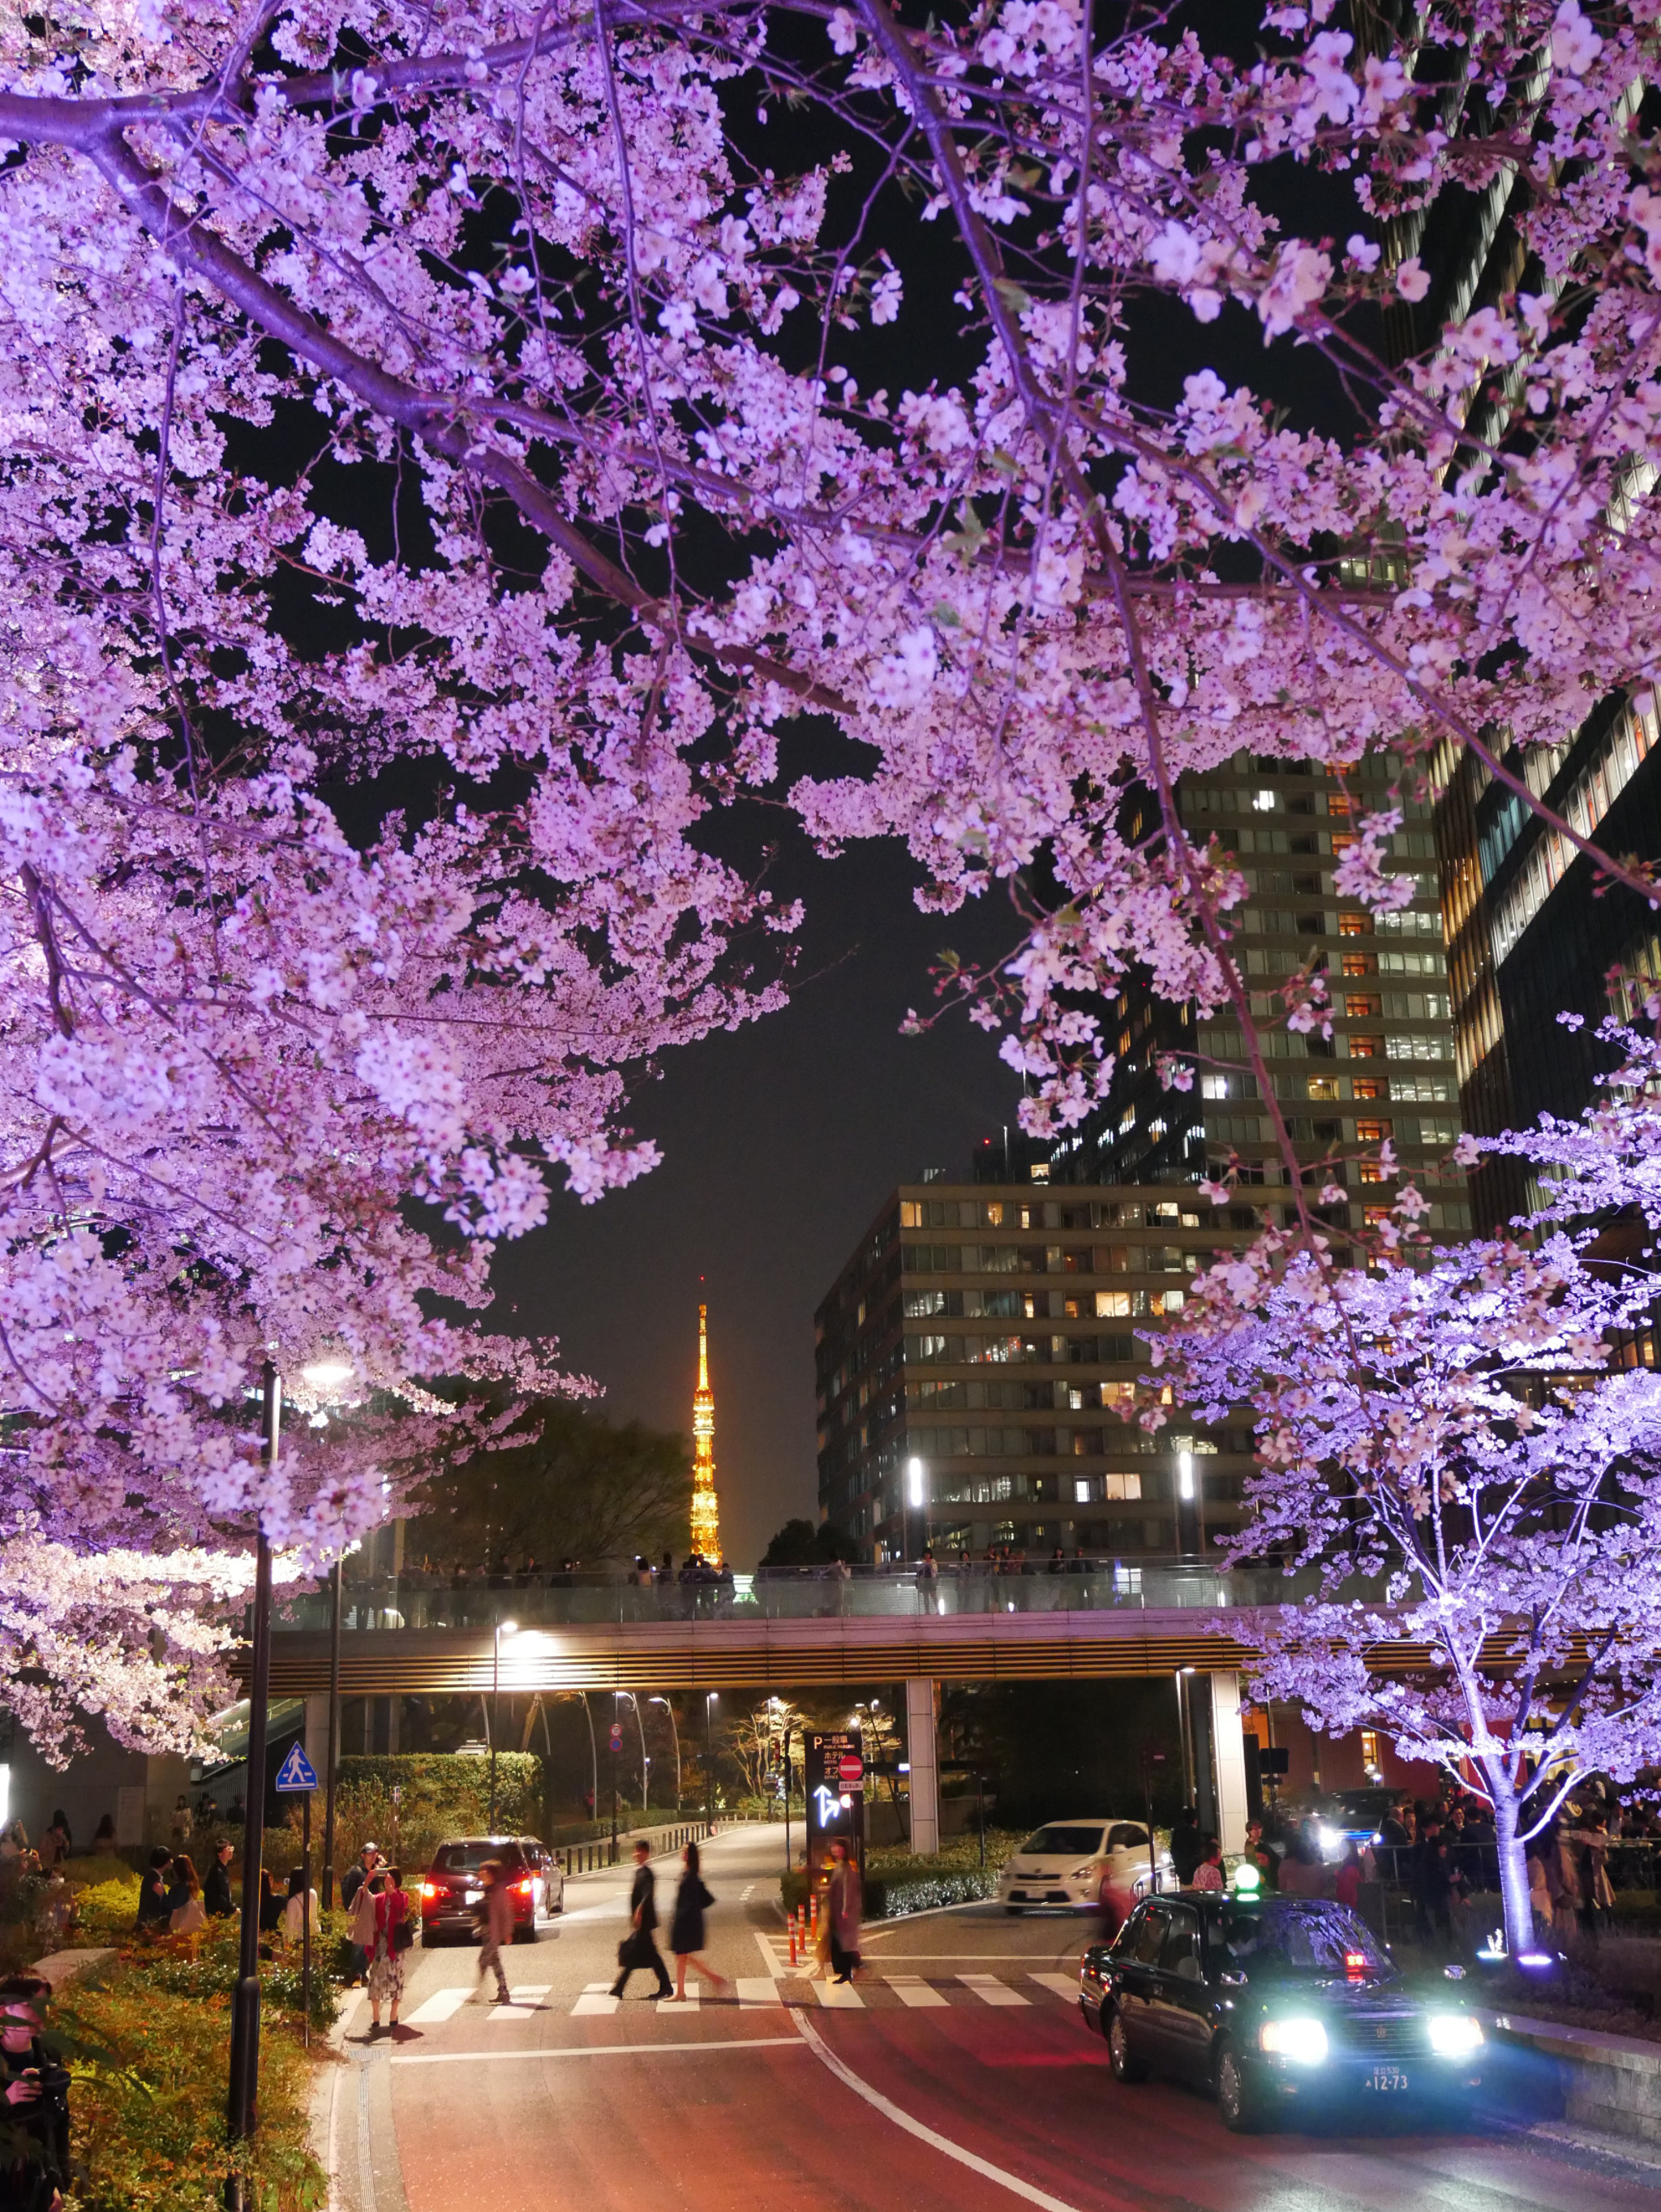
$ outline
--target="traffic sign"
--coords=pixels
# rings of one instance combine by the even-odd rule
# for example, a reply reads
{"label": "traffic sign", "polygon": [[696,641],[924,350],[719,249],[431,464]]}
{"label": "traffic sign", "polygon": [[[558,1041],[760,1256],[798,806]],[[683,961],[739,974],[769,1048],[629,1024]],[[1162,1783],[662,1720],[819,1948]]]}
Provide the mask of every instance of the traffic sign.
{"label": "traffic sign", "polygon": [[610,1725],[609,1739],[609,1748],[612,1753],[621,1752],[622,1742],[622,1730],[620,1723],[615,1723]]}
{"label": "traffic sign", "polygon": [[279,1793],[312,1793],[318,1788],[318,1779],[300,1742],[296,1741],[291,1747],[275,1779],[274,1787]]}
{"label": "traffic sign", "polygon": [[864,1771],[863,1759],[856,1753],[847,1753],[840,1758],[838,1769],[839,1779],[845,1787],[850,1787],[862,1782]]}

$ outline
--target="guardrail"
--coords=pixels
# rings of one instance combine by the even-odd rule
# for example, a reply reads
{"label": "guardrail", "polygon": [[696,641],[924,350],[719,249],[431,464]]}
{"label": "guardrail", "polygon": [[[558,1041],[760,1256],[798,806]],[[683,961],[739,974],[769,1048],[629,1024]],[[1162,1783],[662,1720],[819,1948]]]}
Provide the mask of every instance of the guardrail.
{"label": "guardrail", "polygon": [[554,1855],[567,1875],[579,1875],[618,1865],[624,1846],[632,1849],[636,1842],[644,1840],[651,1844],[653,1857],[682,1849],[688,1842],[705,1840],[715,1832],[712,1824],[701,1820],[660,1829],[633,1831],[586,1843],[555,1847]]}
{"label": "guardrail", "polygon": [[[1041,1563],[943,1568],[932,1577],[906,1570],[863,1568],[761,1571],[753,1577],[634,1582],[577,1571],[459,1583],[419,1572],[346,1583],[343,1592],[343,1630],[489,1629],[509,1617],[519,1626],[590,1626],[692,1621],[879,1618],[1221,1609],[1292,1603],[1310,1593],[1310,1579],[1270,1567],[1228,1570],[1184,1561],[1069,1561],[1063,1569]],[[329,1628],[329,1596],[322,1589],[280,1599],[273,1613],[276,1629],[316,1632]]]}

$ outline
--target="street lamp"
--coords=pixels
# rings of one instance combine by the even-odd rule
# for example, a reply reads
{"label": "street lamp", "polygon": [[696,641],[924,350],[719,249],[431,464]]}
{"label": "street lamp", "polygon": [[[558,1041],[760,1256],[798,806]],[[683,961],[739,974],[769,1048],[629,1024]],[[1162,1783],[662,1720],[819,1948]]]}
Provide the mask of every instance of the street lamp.
{"label": "street lamp", "polygon": [[[328,1714],[322,1885],[322,1901],[324,1910],[332,1910],[334,1900],[334,1851],[340,1717],[341,1639],[343,1599],[343,1558],[337,1555],[331,1570]],[[355,1371],[349,1362],[324,1361],[309,1364],[301,1370],[301,1380],[315,1389],[336,1389],[352,1378]]]}
{"label": "street lamp", "polygon": [[[269,1540],[261,1521],[257,1523],[256,1568],[251,1657],[246,1799],[239,1977],[233,1997],[230,2051],[227,2134],[232,2142],[250,2137],[255,2130],[260,2019],[258,1958],[270,1644],[272,1562]],[[275,1363],[267,1359],[262,1370],[263,1462],[275,1474],[280,1443],[282,1384]],[[239,2206],[244,2197],[239,2180],[233,2179],[227,2191],[229,2200]]]}
{"label": "street lamp", "polygon": [[636,1718],[641,1751],[642,1811],[644,1814],[647,1808],[647,1799],[649,1793],[648,1773],[649,1761],[646,1752],[643,1725],[637,1693],[628,1691],[618,1691],[614,1692],[614,1699],[626,1696],[629,1698]]}
{"label": "street lamp", "polygon": [[713,1704],[718,1700],[718,1692],[708,1692],[706,1698],[706,1825],[712,1826],[713,1780],[712,1756],[712,1710]]}
{"label": "street lamp", "polygon": [[[924,1462],[919,1456],[912,1456],[907,1462],[907,1487],[908,1503],[912,1514],[924,1509],[927,1502],[925,1467]],[[908,1547],[920,1558],[920,1548],[914,1544],[915,1531],[913,1528],[908,1534]]]}
{"label": "street lamp", "polygon": [[512,1620],[502,1621],[499,1617],[494,1626],[493,1640],[493,1688],[489,1735],[489,1800],[488,1830],[493,1838],[496,1832],[497,1814],[497,1784],[496,1749],[499,1728],[500,1661],[501,1639],[504,1634],[510,1636],[517,1632],[517,1623]]}
{"label": "street lamp", "polygon": [[670,1717],[674,1740],[676,1770],[676,1811],[678,1817],[682,1802],[682,1768],[677,1723],[673,1705],[666,1697],[656,1696],[649,1698],[648,1702],[665,1707]]}

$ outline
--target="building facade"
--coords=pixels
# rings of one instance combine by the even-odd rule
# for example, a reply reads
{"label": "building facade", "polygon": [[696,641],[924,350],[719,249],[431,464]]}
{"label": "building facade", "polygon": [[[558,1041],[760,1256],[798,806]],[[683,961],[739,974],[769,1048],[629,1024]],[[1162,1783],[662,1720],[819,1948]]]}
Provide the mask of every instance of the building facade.
{"label": "building facade", "polygon": [[1239,1518],[1241,1479],[1252,1463],[1249,1425],[1208,1432],[1185,1420],[1152,1437],[1123,1418],[1148,1361],[1142,1331],[1181,1309],[1186,1279],[1228,1237],[1227,1225],[1190,1190],[928,1182],[900,1187],[884,1204],[815,1315],[820,1512],[876,1560],[1008,1547],[1034,1557],[1063,1549],[1117,1560],[1214,1555],[1213,1538]]}

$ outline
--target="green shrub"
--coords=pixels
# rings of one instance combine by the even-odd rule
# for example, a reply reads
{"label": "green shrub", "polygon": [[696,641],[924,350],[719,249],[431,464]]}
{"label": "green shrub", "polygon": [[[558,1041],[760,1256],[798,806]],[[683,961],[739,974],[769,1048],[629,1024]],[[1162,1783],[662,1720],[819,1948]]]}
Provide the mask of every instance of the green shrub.
{"label": "green shrub", "polygon": [[[484,1757],[450,1753],[419,1753],[383,1757],[343,1757],[336,1796],[336,1869],[342,1874],[369,1839],[408,1870],[425,1868],[436,1845],[448,1838],[488,1833],[489,1803],[489,1761]],[[497,1832],[542,1835],[545,1827],[543,1760],[538,1754],[500,1752],[497,1757]],[[313,1808],[313,1849],[318,1850],[318,1808]],[[292,1834],[288,1838],[298,1863],[297,1838]],[[291,1830],[298,1830],[300,1815],[290,1813]],[[270,1858],[274,1868],[282,1863],[275,1850]],[[390,1793],[395,1786],[401,1793],[396,1806]]]}
{"label": "green shrub", "polygon": [[[239,1976],[239,1922],[234,1917],[213,1923],[195,1937],[165,1936],[130,1942],[122,1954],[121,1973],[124,1984],[191,2000],[228,1998]],[[321,1913],[312,1937],[312,2024],[315,2031],[326,2032],[339,2009],[338,1973],[344,1946],[345,1916]],[[303,1978],[300,1946],[266,1936],[263,1941],[260,1973],[264,2004],[300,2017]]]}
{"label": "green shrub", "polygon": [[76,1889],[76,1914],[70,1938],[74,1942],[94,1946],[122,1942],[132,1934],[142,1887],[138,1878],[122,1867],[118,1876],[99,1880]]}
{"label": "green shrub", "polygon": [[[944,1906],[976,1901],[997,1894],[997,1869],[990,1863],[985,1869],[943,1865],[934,1858],[913,1859],[894,1854],[870,1855],[864,1892],[864,1917],[869,1920],[899,1917]],[[809,1882],[805,1870],[793,1868],[780,1876],[781,1900],[786,1913],[806,1905]],[[884,1861],[889,1870],[878,1870]]]}

